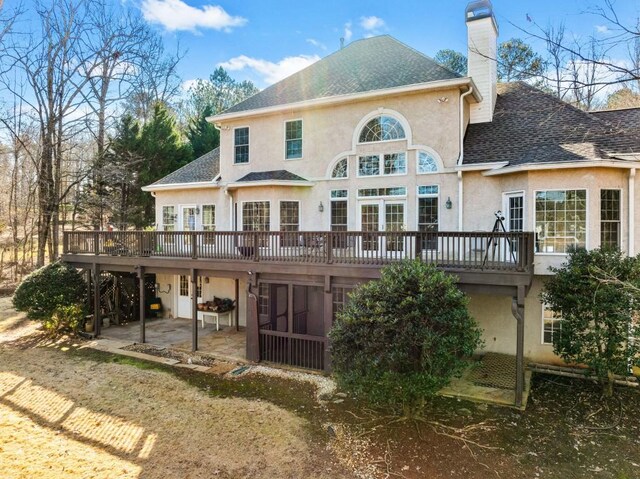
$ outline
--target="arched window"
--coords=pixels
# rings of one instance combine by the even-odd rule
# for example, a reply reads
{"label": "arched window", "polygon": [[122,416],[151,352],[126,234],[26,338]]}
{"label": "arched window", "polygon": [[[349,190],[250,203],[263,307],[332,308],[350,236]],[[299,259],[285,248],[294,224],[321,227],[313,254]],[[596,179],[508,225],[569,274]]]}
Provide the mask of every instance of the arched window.
{"label": "arched window", "polygon": [[405,139],[405,132],[402,126],[398,120],[392,117],[384,115],[382,115],[372,119],[365,124],[360,133],[359,140],[360,143],[371,142]]}
{"label": "arched window", "polygon": [[429,173],[438,171],[438,164],[435,158],[431,154],[424,151],[419,151],[418,156],[418,173]]}
{"label": "arched window", "polygon": [[331,173],[331,178],[348,178],[348,167],[347,158],[343,158],[337,162]]}

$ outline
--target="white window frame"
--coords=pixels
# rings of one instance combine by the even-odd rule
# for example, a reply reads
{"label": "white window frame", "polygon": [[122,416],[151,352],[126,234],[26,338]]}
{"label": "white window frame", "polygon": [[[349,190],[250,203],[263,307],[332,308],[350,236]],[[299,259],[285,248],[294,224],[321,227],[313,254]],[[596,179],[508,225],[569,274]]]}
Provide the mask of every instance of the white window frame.
{"label": "white window frame", "polygon": [[[535,242],[536,228],[537,222],[536,218],[537,214],[536,195],[540,192],[556,191],[581,190],[585,191],[586,210],[585,213],[585,248],[590,250],[590,193],[587,187],[578,186],[574,187],[558,188],[538,189],[533,191],[532,202],[533,200],[533,216],[532,216],[534,236],[534,242]],[[567,256],[568,253],[564,252],[535,252],[535,256]],[[534,245],[534,252],[535,250],[535,244]]]}
{"label": "white window frame", "polygon": [[272,231],[273,223],[272,218],[273,220],[273,212],[271,206],[272,201],[264,199],[257,199],[253,200],[249,200],[240,202],[240,219],[239,223],[240,231],[244,231],[244,205],[247,203],[265,203],[265,202],[269,204],[269,230],[267,231]]}
{"label": "white window frame", "polygon": [[[247,124],[246,126],[238,126],[233,128],[233,165],[247,165],[251,163],[251,152],[250,154],[251,149],[250,144],[251,146],[251,137],[250,128]],[[240,129],[244,129],[245,127],[248,131],[248,142],[246,146],[248,147],[248,162],[236,162],[236,143],[235,134],[236,130]],[[237,145],[240,146],[245,146],[243,145]]]}
{"label": "white window frame", "polygon": [[[616,190],[620,192],[620,243],[619,248],[621,252],[622,250],[624,239],[624,223],[625,225],[624,216],[624,190],[621,188],[613,188],[600,188],[598,198],[599,203],[598,206],[598,212],[599,216],[598,218],[599,232],[598,230],[599,235],[600,247],[601,245],[601,226],[602,222],[601,209],[601,192],[604,190]],[[627,252],[629,246],[627,243]]]}
{"label": "white window frame", "polygon": [[179,207],[180,215],[179,219],[180,231],[185,231],[184,224],[184,210],[188,208],[194,208],[194,227],[193,231],[200,231],[200,220],[198,212],[198,205],[194,204],[181,204]]}
{"label": "white window frame", "polygon": [[[432,175],[442,173],[443,167],[442,161],[439,155],[431,148],[423,146],[418,146],[420,147],[415,147],[415,155],[416,175]],[[420,167],[420,153],[423,152],[429,154],[434,160],[436,164],[436,171],[421,172],[419,169]]]}
{"label": "white window frame", "polygon": [[[416,231],[419,231],[419,198],[437,198],[438,204],[438,208],[437,212],[438,216],[438,222],[437,227],[440,232],[442,207],[441,194],[441,185],[436,183],[426,185],[416,185],[416,200],[415,219]],[[437,187],[438,191],[436,194],[431,193],[429,194],[420,194],[418,189],[422,186],[433,186]],[[428,251],[436,251],[434,250],[425,250]]]}
{"label": "white window frame", "polygon": [[[514,191],[502,192],[502,212],[505,219],[505,229],[510,232],[510,218],[509,199],[513,197],[522,197],[523,218],[523,222],[522,231],[527,231],[527,214],[526,205],[527,203],[525,190],[518,190]],[[535,215],[534,217],[534,223],[535,221]]]}
{"label": "white window frame", "polygon": [[[329,179],[335,181],[343,180],[347,180],[349,177],[349,157],[347,156],[343,156],[338,159],[332,163],[329,172]],[[344,177],[333,177],[333,172],[339,162],[344,161],[342,160],[346,160],[346,176]]]}
{"label": "white window frame", "polygon": [[[362,200],[367,201],[373,199],[404,199],[408,197],[408,190],[406,186],[380,186],[376,187],[362,187],[357,189],[356,196],[358,200]],[[400,188],[405,188],[405,193],[402,195],[385,195],[365,196],[361,196],[359,193],[361,189],[374,189],[378,189],[383,188],[387,189]]]}
{"label": "white window frame", "polygon": [[[208,203],[210,204],[205,204],[201,205],[201,230],[204,231],[216,231],[216,205],[214,204]],[[209,206],[213,208],[213,223],[211,224],[205,224],[204,222],[205,214],[204,216],[204,211],[205,207],[209,207]],[[206,225],[207,226],[211,226],[214,228],[210,230],[205,230]]]}
{"label": "white window frame", "polygon": [[[294,119],[289,119],[284,121],[283,125],[284,125],[283,129],[284,145],[284,161],[293,161],[302,160],[304,157],[304,122],[302,118],[296,118]],[[295,141],[293,140],[287,140],[287,124],[293,122],[297,121],[301,122],[302,135],[300,139],[301,145],[301,156],[293,158],[287,158],[287,141]]]}
{"label": "white window frame", "polygon": [[[161,230],[163,231],[167,231],[165,228],[166,225],[171,225],[175,228],[171,231],[177,231],[178,221],[178,213],[176,213],[176,209],[180,209],[175,205],[164,205],[162,206],[161,215],[161,224],[162,226]],[[165,223],[164,220],[164,209],[167,208],[173,208],[174,213],[171,215],[173,219],[173,223]]]}
{"label": "white window frame", "polygon": [[[546,342],[544,337],[545,333],[545,328],[544,324],[545,320],[545,311],[552,311],[545,303],[541,303],[542,307],[541,318],[541,344],[547,346],[553,346],[553,342]],[[557,318],[551,318],[560,323],[560,327],[558,332],[561,332],[561,323],[563,320],[562,316]],[[556,334],[555,328],[552,328],[552,336]]]}
{"label": "white window frame", "polygon": [[[346,214],[347,212],[346,221],[346,230],[349,231],[350,210],[351,204],[349,197],[349,190],[346,188],[335,188],[330,190],[329,199],[330,197],[329,210],[329,229],[330,231],[333,225],[332,218],[332,210],[331,210],[333,202],[342,201],[346,201]],[[343,197],[332,197],[331,194],[332,191],[336,191],[339,190],[343,190],[347,192],[347,196]]]}
{"label": "white window frame", "polygon": [[[396,152],[376,153],[358,154],[356,158],[356,178],[368,178],[387,177],[406,176],[408,173],[408,151],[394,151]],[[385,155],[392,155],[394,154],[404,154],[405,158],[405,169],[403,173],[399,173],[384,174]],[[378,162],[379,174],[375,175],[361,175],[359,166],[361,157],[370,157],[373,156],[378,156]]]}
{"label": "white window frame", "polygon": [[[359,145],[366,145],[386,143],[397,141],[409,141],[411,134],[410,128],[408,128],[408,123],[404,117],[395,112],[391,112],[383,109],[384,110],[373,112],[362,119],[356,128],[355,135],[355,140],[354,144]],[[361,133],[364,127],[372,120],[378,117],[382,117],[383,116],[387,116],[396,120],[401,126],[406,137],[398,139],[382,140],[368,142],[361,142],[360,139]]]}
{"label": "white window frame", "polygon": [[298,222],[297,224],[298,228],[298,232],[302,231],[301,222],[302,213],[301,208],[301,202],[298,200],[282,199],[278,201],[278,209],[279,221],[278,223],[279,231],[284,231],[280,228],[282,228],[282,220],[281,213],[282,203],[298,203],[298,219],[297,217]]}

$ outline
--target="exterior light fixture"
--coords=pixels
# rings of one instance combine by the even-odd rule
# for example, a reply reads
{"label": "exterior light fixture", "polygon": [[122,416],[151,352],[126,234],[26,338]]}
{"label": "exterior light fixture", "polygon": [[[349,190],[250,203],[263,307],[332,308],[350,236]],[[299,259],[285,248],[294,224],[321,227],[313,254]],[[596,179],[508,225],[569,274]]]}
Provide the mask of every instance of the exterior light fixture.
{"label": "exterior light fixture", "polygon": [[444,97],[441,97],[437,100],[439,104],[440,103],[447,103],[449,101],[448,97],[442,96]]}
{"label": "exterior light fixture", "polygon": [[452,202],[450,198],[451,197],[448,197],[445,203],[446,210],[447,209],[452,209]]}
{"label": "exterior light fixture", "polygon": [[324,210],[324,206],[322,202],[323,201],[321,201],[318,206],[318,210],[321,214]]}
{"label": "exterior light fixture", "polygon": [[195,209],[195,214],[198,215],[200,214],[200,209],[201,208],[197,207]]}

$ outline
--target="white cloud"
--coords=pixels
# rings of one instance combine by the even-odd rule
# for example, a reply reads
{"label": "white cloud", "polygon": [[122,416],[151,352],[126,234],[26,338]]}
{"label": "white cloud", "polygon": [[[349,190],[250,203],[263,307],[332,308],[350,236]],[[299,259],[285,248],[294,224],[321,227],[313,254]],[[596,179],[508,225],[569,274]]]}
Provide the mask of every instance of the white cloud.
{"label": "white cloud", "polygon": [[262,76],[265,83],[270,84],[274,83],[294,73],[299,71],[320,59],[319,55],[302,55],[286,57],[276,63],[266,60],[249,57],[245,55],[242,55],[218,64],[227,70],[232,71],[237,71],[245,69],[253,70]]}
{"label": "white cloud", "polygon": [[190,79],[182,82],[181,87],[182,91],[188,92],[191,88],[196,86],[199,80],[200,79]]}
{"label": "white cloud", "polygon": [[231,16],[219,5],[205,5],[201,8],[193,7],[181,0],[142,0],[141,8],[144,19],[149,22],[159,24],[169,31],[175,31],[184,30],[196,32],[200,28],[229,31],[234,27],[242,26],[248,21],[244,18],[239,16]]}
{"label": "white cloud", "polygon": [[377,31],[385,26],[385,22],[382,18],[374,16],[368,16],[366,17],[361,17],[360,21],[360,25],[364,30],[371,31]]}
{"label": "white cloud", "polygon": [[352,24],[349,20],[344,26],[344,30],[343,37],[345,41],[345,43],[348,43],[351,39],[353,34],[351,29],[352,25]]}
{"label": "white cloud", "polygon": [[307,38],[306,41],[308,43],[323,50],[326,50],[327,48],[324,44],[312,38]]}
{"label": "white cloud", "polygon": [[595,28],[598,33],[608,33],[609,31],[609,30],[608,26],[604,25],[596,25]]}

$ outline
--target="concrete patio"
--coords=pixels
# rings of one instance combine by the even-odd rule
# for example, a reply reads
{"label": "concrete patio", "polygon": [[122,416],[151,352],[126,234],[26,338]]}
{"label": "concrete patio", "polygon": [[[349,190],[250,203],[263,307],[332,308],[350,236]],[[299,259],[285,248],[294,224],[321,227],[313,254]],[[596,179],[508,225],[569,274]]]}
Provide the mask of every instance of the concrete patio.
{"label": "concrete patio", "polygon": [[[237,332],[235,327],[221,326],[217,332],[214,324],[205,324],[204,329],[198,321],[198,351],[226,360],[245,361],[246,339],[245,327],[241,327]],[[178,319],[162,318],[160,319],[147,319],[145,327],[146,335],[146,343],[162,347],[191,351],[192,347],[192,322],[187,319]],[[113,325],[102,330],[101,337],[130,343],[139,342],[140,334],[140,324],[137,320],[123,325]]]}

